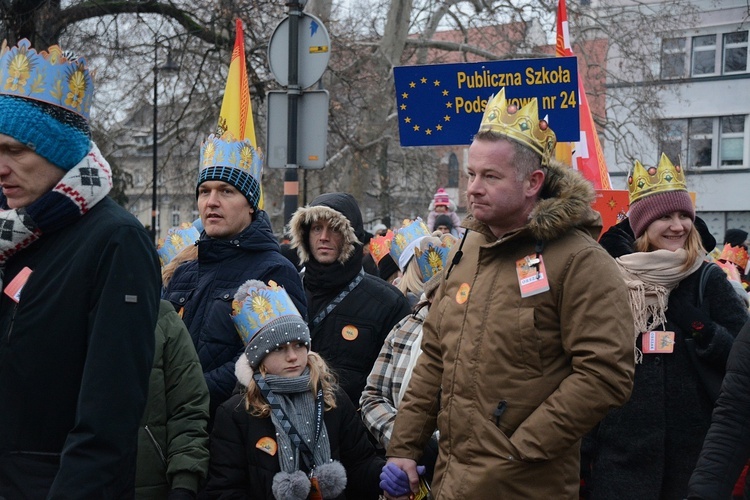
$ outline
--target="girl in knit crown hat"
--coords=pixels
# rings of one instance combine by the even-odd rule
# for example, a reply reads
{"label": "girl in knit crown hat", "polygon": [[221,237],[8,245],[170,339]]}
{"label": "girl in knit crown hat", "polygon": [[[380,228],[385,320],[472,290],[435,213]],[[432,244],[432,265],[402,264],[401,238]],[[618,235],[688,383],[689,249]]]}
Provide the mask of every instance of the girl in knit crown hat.
{"label": "girl in knit crown hat", "polygon": [[232,307],[234,324],[247,347],[235,365],[235,374],[244,389],[224,403],[217,411],[211,438],[211,462],[206,493],[209,498],[219,498],[232,493],[251,498],[274,498],[278,500],[377,498],[379,493],[379,474],[385,460],[377,456],[361,421],[347,396],[338,386],[325,361],[317,354],[309,351],[310,341],[309,329],[284,290],[273,282],[267,284],[251,279],[238,289]]}

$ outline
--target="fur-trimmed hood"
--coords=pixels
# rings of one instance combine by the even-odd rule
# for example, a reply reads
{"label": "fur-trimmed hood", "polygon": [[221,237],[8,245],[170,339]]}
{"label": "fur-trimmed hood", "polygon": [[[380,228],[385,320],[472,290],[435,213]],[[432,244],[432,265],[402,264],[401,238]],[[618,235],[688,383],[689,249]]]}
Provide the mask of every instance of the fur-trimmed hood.
{"label": "fur-trimmed hood", "polygon": [[362,243],[365,233],[360,209],[354,197],[347,193],[328,193],[316,197],[311,204],[295,211],[290,222],[291,246],[297,250],[301,265],[313,258],[309,246],[309,231],[312,224],[321,219],[329,220],[332,228],[344,234],[344,240],[342,250],[338,260],[342,264],[348,261],[356,251],[362,251]]}
{"label": "fur-trimmed hood", "polygon": [[[553,241],[573,228],[578,227],[588,231],[592,238],[598,239],[602,226],[601,216],[590,206],[596,197],[593,185],[577,171],[562,163],[553,159],[546,169],[546,175],[539,199],[531,213],[525,229],[530,232],[534,239],[544,241]],[[492,234],[488,227],[475,219],[470,215],[462,225],[472,230]]]}

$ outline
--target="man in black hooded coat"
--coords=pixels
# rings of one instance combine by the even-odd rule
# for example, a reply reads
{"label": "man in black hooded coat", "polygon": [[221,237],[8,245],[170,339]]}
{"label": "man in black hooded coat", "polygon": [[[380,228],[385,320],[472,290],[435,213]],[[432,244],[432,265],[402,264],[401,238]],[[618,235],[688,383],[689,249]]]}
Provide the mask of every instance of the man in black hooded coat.
{"label": "man in black hooded coat", "polygon": [[335,371],[340,385],[357,408],[366,379],[391,328],[410,311],[409,301],[396,288],[379,278],[362,271],[364,230],[361,212],[355,199],[348,193],[329,193],[318,196],[311,204],[296,211],[290,222],[292,245],[297,251],[304,269],[303,281],[308,307],[308,317],[312,340],[312,350],[319,353]]}

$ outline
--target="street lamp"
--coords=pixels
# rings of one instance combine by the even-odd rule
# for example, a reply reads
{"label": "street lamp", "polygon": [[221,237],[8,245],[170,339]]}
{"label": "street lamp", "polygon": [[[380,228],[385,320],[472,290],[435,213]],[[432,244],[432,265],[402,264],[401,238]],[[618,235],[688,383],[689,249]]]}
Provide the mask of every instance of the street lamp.
{"label": "street lamp", "polygon": [[158,160],[158,135],[157,131],[158,119],[158,72],[161,71],[173,72],[178,70],[179,66],[172,60],[171,53],[169,50],[166,64],[160,67],[158,65],[158,37],[154,38],[154,63],[153,72],[154,76],[153,87],[153,154],[152,177],[152,196],[151,219],[151,237],[156,244],[157,236],[156,228],[157,206],[157,190],[158,170],[157,166]]}

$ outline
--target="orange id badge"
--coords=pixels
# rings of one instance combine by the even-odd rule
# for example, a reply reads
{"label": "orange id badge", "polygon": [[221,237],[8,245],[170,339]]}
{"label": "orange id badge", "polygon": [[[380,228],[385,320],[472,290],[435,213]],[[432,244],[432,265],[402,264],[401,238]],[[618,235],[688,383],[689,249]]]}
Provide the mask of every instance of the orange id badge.
{"label": "orange id badge", "polygon": [[24,267],[5,288],[4,293],[16,303],[20,301],[22,290],[31,275],[32,271],[29,267]]}
{"label": "orange id badge", "polygon": [[548,291],[550,289],[545,267],[542,256],[531,255],[523,258],[516,262],[516,269],[522,298],[531,296]]}
{"label": "orange id badge", "polygon": [[674,349],[675,337],[675,333],[671,331],[650,331],[642,334],[642,352],[645,354],[660,354],[672,353]]}

